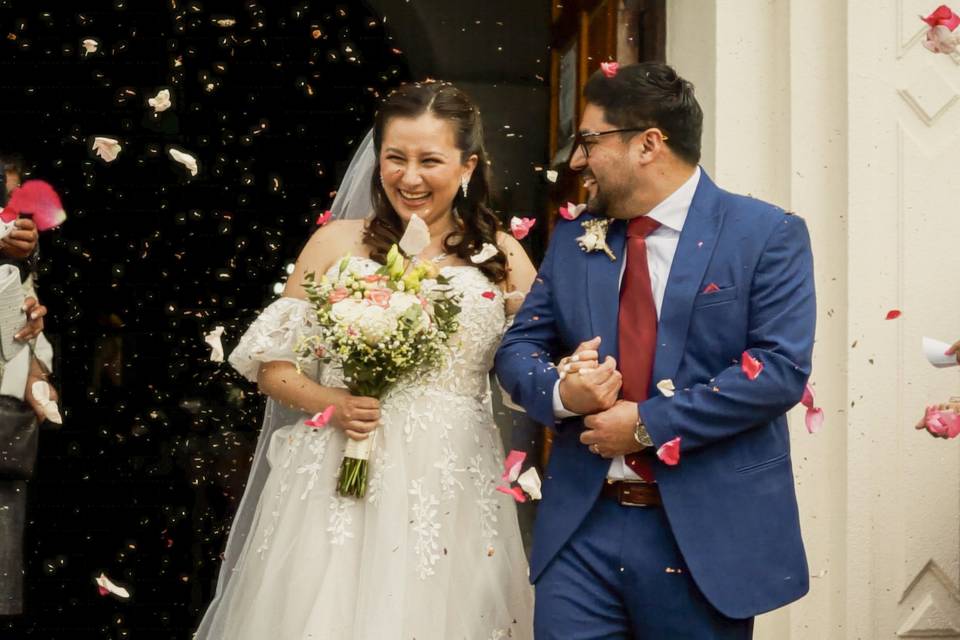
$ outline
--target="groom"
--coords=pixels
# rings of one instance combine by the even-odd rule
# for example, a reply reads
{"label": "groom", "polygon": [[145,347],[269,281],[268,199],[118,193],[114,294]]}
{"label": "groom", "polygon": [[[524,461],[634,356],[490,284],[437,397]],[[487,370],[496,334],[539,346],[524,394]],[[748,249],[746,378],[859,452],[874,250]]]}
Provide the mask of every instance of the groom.
{"label": "groom", "polygon": [[808,589],[808,572],[799,526],[785,412],[800,400],[810,372],[815,320],[814,282],[809,237],[803,220],[769,204],[719,189],[698,165],[703,115],[690,84],[660,62],[622,67],[612,78],[597,71],[585,87],[586,106],[569,165],[581,173],[589,194],[586,213],[577,220],[558,224],[534,285],[497,353],[496,369],[504,388],[532,417],[555,430],[534,537],[530,578],[536,586],[535,632],[537,640],[750,638],[754,616],[802,597]]}

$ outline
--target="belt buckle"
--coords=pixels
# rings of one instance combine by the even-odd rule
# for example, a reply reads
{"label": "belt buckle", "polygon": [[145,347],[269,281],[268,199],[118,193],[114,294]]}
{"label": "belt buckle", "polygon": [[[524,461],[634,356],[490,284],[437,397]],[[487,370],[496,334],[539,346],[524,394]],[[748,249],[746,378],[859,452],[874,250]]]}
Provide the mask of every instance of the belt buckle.
{"label": "belt buckle", "polygon": [[621,506],[624,506],[636,508],[647,508],[653,506],[649,504],[646,504],[630,501],[630,496],[631,486],[638,486],[648,484],[644,482],[626,482],[620,485],[619,498],[619,502]]}

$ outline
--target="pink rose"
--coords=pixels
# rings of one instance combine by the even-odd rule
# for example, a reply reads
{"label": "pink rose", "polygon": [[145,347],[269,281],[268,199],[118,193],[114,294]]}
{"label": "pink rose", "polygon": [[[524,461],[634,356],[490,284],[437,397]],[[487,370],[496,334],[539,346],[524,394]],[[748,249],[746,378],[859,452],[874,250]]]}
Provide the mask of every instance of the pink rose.
{"label": "pink rose", "polygon": [[366,298],[373,304],[386,308],[388,307],[392,292],[390,289],[379,288],[366,291]]}
{"label": "pink rose", "polygon": [[328,298],[328,303],[334,304],[343,300],[350,296],[349,292],[346,288],[340,287],[331,292]]}

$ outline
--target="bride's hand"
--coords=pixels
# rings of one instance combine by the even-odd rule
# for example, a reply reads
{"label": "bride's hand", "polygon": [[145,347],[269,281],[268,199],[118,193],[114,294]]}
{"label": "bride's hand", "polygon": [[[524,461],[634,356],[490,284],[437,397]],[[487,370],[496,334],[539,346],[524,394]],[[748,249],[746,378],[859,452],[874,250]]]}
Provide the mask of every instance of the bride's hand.
{"label": "bride's hand", "polygon": [[335,396],[332,403],[335,408],[331,421],[332,425],[344,431],[347,436],[354,440],[363,440],[369,437],[370,433],[379,426],[380,414],[380,402],[375,398],[369,397],[355,396],[345,389],[334,389]]}

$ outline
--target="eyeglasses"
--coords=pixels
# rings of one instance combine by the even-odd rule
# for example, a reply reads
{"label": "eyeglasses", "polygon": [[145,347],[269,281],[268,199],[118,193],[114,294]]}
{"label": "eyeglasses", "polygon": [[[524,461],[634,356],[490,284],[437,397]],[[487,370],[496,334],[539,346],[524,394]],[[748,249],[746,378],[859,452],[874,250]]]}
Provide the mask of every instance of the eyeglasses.
{"label": "eyeglasses", "polygon": [[[567,160],[568,164],[572,161],[573,157],[576,153],[577,149],[582,147],[585,157],[589,159],[589,149],[588,140],[612,134],[634,132],[643,132],[656,127],[646,127],[644,128],[627,128],[603,131],[599,132],[588,132],[586,133],[578,131],[575,135],[571,149],[569,158]],[[665,141],[670,138],[664,134],[661,139]]]}

